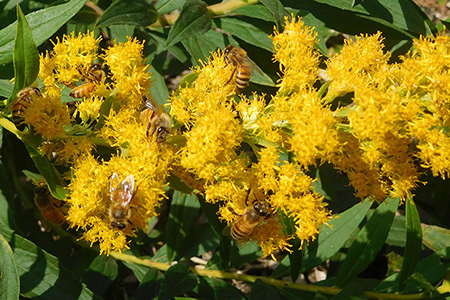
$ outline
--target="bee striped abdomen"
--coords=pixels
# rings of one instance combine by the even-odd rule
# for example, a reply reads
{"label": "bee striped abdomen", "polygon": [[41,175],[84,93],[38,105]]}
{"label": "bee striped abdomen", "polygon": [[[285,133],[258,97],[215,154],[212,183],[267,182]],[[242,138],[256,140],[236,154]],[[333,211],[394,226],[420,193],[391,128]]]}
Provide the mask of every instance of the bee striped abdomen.
{"label": "bee striped abdomen", "polygon": [[236,93],[241,93],[249,84],[250,77],[251,75],[251,71],[250,67],[242,65],[238,67],[238,68],[236,76]]}

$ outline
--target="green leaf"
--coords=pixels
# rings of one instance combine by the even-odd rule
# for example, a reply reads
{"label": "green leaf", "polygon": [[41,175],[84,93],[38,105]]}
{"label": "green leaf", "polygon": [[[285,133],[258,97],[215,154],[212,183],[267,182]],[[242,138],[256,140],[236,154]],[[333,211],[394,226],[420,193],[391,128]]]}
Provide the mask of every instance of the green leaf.
{"label": "green leaf", "polygon": [[164,278],[164,277],[163,273],[155,268],[151,268],[145,275],[142,279],[138,288],[138,292],[140,296],[139,300],[140,299],[153,299],[158,296],[162,282]]}
{"label": "green leaf", "polygon": [[169,261],[172,261],[178,258],[186,248],[188,239],[191,231],[192,231],[194,224],[200,213],[200,204],[195,195],[189,194],[183,194],[177,191],[174,191],[169,217],[166,242],[167,246],[167,256]]}
{"label": "green leaf", "polygon": [[330,299],[335,300],[357,300],[368,299],[364,292],[363,288],[360,285],[356,283],[351,283],[343,289],[337,295]]}
{"label": "green leaf", "polygon": [[189,194],[193,192],[195,190],[194,189],[185,184],[181,179],[176,176],[172,174],[170,174],[167,179],[167,183],[168,182],[170,187],[173,189],[182,193]]}
{"label": "green leaf", "polygon": [[112,94],[104,100],[100,107],[99,114],[100,112],[100,116],[98,121],[96,125],[95,126],[96,129],[100,129],[104,124],[106,120],[107,117],[109,116],[115,96],[116,95]]}
{"label": "green leaf", "polygon": [[422,226],[423,236],[423,242],[425,246],[434,251],[440,256],[446,259],[450,259],[450,230],[436,226],[423,224]]}
{"label": "green leaf", "polygon": [[281,298],[276,288],[273,287],[267,284],[266,284],[259,279],[252,284],[252,288],[248,298],[251,300],[281,300]]}
{"label": "green leaf", "polygon": [[241,299],[244,300],[246,299],[242,293],[237,289],[233,286],[224,281],[224,280],[212,277],[199,277],[199,291],[202,296],[202,299],[214,299],[221,300],[230,299],[237,300]]}
{"label": "green leaf", "polygon": [[189,39],[182,40],[182,44],[186,49],[191,57],[191,61],[193,65],[198,65],[200,60],[205,62],[210,55],[210,52],[215,51],[219,48],[224,48],[235,40],[227,36],[222,33],[215,31],[211,30],[201,35],[197,35]]}
{"label": "green leaf", "polygon": [[[327,27],[338,31],[356,35],[363,33],[373,33],[378,30],[383,32],[383,36],[390,39],[402,40],[415,38],[420,34],[427,35],[427,27],[421,15],[413,9],[410,11],[410,15],[403,15],[402,8],[398,1],[386,0],[382,2],[395,2],[395,11],[391,11],[390,9],[377,4],[382,1],[372,2],[366,2],[371,4],[369,9],[367,5],[359,5],[351,10],[351,1],[347,0],[333,1],[324,0],[312,1],[302,1],[288,0],[283,2],[286,7],[291,7],[307,11],[313,14],[318,19],[323,21]],[[409,31],[412,27],[416,30],[414,35]],[[403,28],[409,26],[410,28]]]}
{"label": "green leaf", "polygon": [[[56,32],[81,9],[87,0],[73,0],[67,3],[47,8],[28,14],[26,18],[31,29],[34,41],[37,47],[49,38]],[[0,31],[0,65],[13,61],[14,36],[16,32],[17,22],[13,23]]]}
{"label": "green leaf", "polygon": [[290,266],[290,273],[291,277],[294,282],[297,280],[301,270],[303,253],[304,250],[298,250],[300,247],[301,243],[297,237],[292,243],[293,252],[288,255],[289,256]]}
{"label": "green leaf", "polygon": [[114,258],[103,255],[99,255],[92,261],[89,267],[88,272],[88,287],[94,292],[102,295],[109,289],[113,282],[119,274],[118,268],[118,264]]}
{"label": "green leaf", "polygon": [[258,4],[254,5],[243,6],[238,8],[231,11],[232,14],[236,14],[259,19],[268,22],[274,22],[275,24],[275,19],[273,14],[271,12],[266,6]]}
{"label": "green leaf", "polygon": [[353,0],[352,7],[352,8],[358,5],[364,1],[365,0]]}
{"label": "green leaf", "polygon": [[40,173],[45,179],[51,193],[55,198],[62,200],[66,199],[67,191],[65,188],[65,184],[60,174],[59,173],[47,158],[42,156],[38,151],[38,150],[33,147],[26,145],[28,151],[30,156],[35,164]]}
{"label": "green leaf", "polygon": [[157,71],[153,65],[150,65],[150,67],[149,71],[153,80],[155,80],[152,84],[152,88],[150,89],[150,93],[153,98],[156,99],[157,103],[161,105],[167,103],[169,96],[169,92],[166,84],[164,78],[163,74],[161,74],[158,70]]}
{"label": "green leaf", "polygon": [[83,284],[76,278],[72,274],[68,269],[61,265],[57,258],[38,247],[33,243],[26,239],[0,226],[0,230],[13,249],[15,261],[20,279],[20,292],[23,297],[36,297],[48,299],[94,299],[94,294]]}
{"label": "green leaf", "polygon": [[[16,228],[16,225],[14,215],[14,210],[13,206],[9,203],[7,199],[14,199],[14,193],[10,182],[11,178],[10,179],[10,174],[5,167],[2,160],[0,163],[0,180],[1,184],[0,195],[0,227],[11,228]],[[2,137],[2,133],[0,131],[0,137]]]}
{"label": "green leaf", "polygon": [[204,199],[201,195],[198,195],[199,203],[200,201],[201,208],[213,230],[216,236],[220,238],[220,242],[218,255],[216,257],[216,261],[209,260],[206,268],[220,269],[219,265],[224,269],[228,268],[229,261],[230,257],[230,252],[231,242],[230,238],[222,235],[223,229],[225,228],[226,224],[219,221],[217,214],[217,212],[219,209],[219,204],[206,203]]}
{"label": "green leaf", "polygon": [[418,212],[415,203],[413,203],[412,199],[406,199],[406,219],[407,237],[405,249],[403,262],[400,275],[400,290],[403,290],[406,286],[402,283],[413,273],[421,254],[422,236],[422,231],[419,213]]}
{"label": "green leaf", "polygon": [[399,204],[399,198],[387,198],[384,202],[380,204],[368,221],[358,234],[352,245],[349,249],[346,257],[339,271],[336,284],[341,287],[349,282],[353,278],[364,270],[373,260],[384,244],[390,229],[394,216]]}
{"label": "green leaf", "polygon": [[273,15],[276,21],[276,25],[279,31],[281,32],[284,21],[284,17],[289,15],[288,14],[282,3],[278,0],[261,0],[260,2],[268,8]]}
{"label": "green leaf", "polygon": [[9,98],[13,91],[14,85],[10,80],[8,80],[0,79],[0,96],[5,98]]}
{"label": "green leaf", "polygon": [[165,278],[161,285],[161,289],[159,295],[159,300],[164,300],[169,299],[173,297],[190,291],[197,286],[197,276],[190,272],[188,265],[179,263],[169,268],[165,274]]}
{"label": "green leaf", "polygon": [[273,33],[273,29],[270,23],[255,19],[247,18],[235,18],[229,17],[215,20],[215,24],[219,25],[220,23],[220,28],[245,41],[245,42],[269,51],[272,52],[273,50],[273,44],[269,36],[269,35]]}
{"label": "green leaf", "polygon": [[206,223],[200,225],[195,228],[195,235],[191,234],[189,241],[185,248],[186,248],[185,255],[184,253],[183,258],[188,259],[194,256],[201,256],[207,252],[215,249],[220,246],[220,241],[212,228],[210,224]]}
{"label": "green leaf", "polygon": [[183,6],[179,16],[175,22],[173,26],[169,32],[165,47],[167,48],[182,40],[187,38],[191,38],[195,36],[207,32],[211,27],[211,19],[208,12],[206,3],[202,1],[196,0],[188,0],[184,6]]}
{"label": "green leaf", "polygon": [[147,266],[135,264],[131,262],[123,261],[121,262],[128,268],[133,271],[134,276],[135,275],[139,282],[142,282],[147,274],[151,268],[147,267]]}
{"label": "green leaf", "polygon": [[27,21],[19,5],[17,5],[17,20],[18,18],[16,35],[14,45],[14,54],[13,59],[14,63],[15,81],[13,91],[8,102],[9,103],[16,98],[16,95],[20,90],[33,84],[36,79],[39,72],[39,56]]}
{"label": "green leaf", "polygon": [[362,221],[366,215],[371,206],[371,201],[365,201],[355,205],[328,222],[329,226],[323,226],[319,234],[317,243],[313,243],[307,247],[307,252],[305,252],[306,257],[303,259],[301,272],[312,269],[314,267],[320,264],[331,257],[339,251],[354,232]]}
{"label": "green leaf", "polygon": [[437,289],[430,283],[428,281],[423,274],[417,273],[413,273],[405,282],[405,284],[407,284],[411,286],[413,292],[417,292],[417,288],[419,288],[419,291],[423,292],[434,291]]}
{"label": "green leaf", "polygon": [[14,256],[9,244],[5,239],[1,233],[0,236],[0,299],[8,300],[12,300],[19,299],[20,288],[19,287],[19,277],[16,265]]}
{"label": "green leaf", "polygon": [[99,255],[94,259],[89,267],[89,271],[90,270],[103,275],[112,280],[115,280],[119,273],[118,269],[118,265],[115,259],[114,258],[103,255]]}
{"label": "green leaf", "polygon": [[142,0],[119,0],[113,2],[104,12],[98,20],[95,27],[105,27],[111,25],[134,25],[140,27],[145,27],[155,23],[158,17],[158,14],[155,8],[150,4],[146,1]]}
{"label": "green leaf", "polygon": [[387,238],[386,240],[386,244],[393,246],[401,247],[405,247],[406,243],[407,234],[406,225],[406,217],[403,215],[396,215],[395,217]]}
{"label": "green leaf", "polygon": [[161,15],[169,13],[183,6],[186,2],[186,0],[161,0],[156,2],[155,7],[158,11],[159,14]]}

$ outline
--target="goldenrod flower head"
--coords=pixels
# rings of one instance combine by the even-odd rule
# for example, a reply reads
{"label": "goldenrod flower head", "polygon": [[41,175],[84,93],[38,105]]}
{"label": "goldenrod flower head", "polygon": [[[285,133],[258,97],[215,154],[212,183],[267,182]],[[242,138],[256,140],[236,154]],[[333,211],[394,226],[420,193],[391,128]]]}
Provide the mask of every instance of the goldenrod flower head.
{"label": "goldenrod flower head", "polygon": [[82,122],[87,123],[95,121],[97,121],[100,116],[100,108],[103,103],[103,99],[97,96],[92,95],[94,96],[90,97],[89,97],[83,101],[77,102],[76,105],[77,109],[75,114],[78,114],[82,121]]}
{"label": "goldenrod flower head", "polygon": [[200,61],[200,65],[193,70],[198,76],[195,81],[185,86],[181,86],[177,94],[173,94],[169,100],[171,104],[170,109],[170,115],[189,128],[194,123],[198,116],[200,116],[205,112],[216,109],[216,107],[224,105],[229,101],[227,97],[234,91],[235,87],[231,84],[226,84],[233,72],[231,63],[227,68],[223,55],[220,51],[213,52],[208,60],[206,64]]}
{"label": "goldenrod flower head", "polygon": [[60,164],[73,163],[80,157],[88,153],[91,153],[95,146],[86,136],[82,136],[80,137],[68,137],[65,139],[51,141],[43,143],[39,148],[43,154],[51,160],[55,160],[56,163]]}
{"label": "goldenrod flower head", "polygon": [[[69,84],[77,80],[79,73],[78,68],[91,66],[95,59],[97,58],[98,44],[101,38],[95,39],[94,37],[94,33],[89,31],[85,34],[80,34],[77,36],[72,32],[71,36],[64,35],[61,41],[57,36],[57,40],[54,44],[53,52],[50,55],[51,59],[54,64],[54,71],[59,82]],[[49,54],[45,56],[48,58]]]}
{"label": "goldenrod flower head", "polygon": [[[73,169],[74,178],[69,186],[70,196],[67,200],[69,207],[67,219],[71,227],[81,228],[84,232],[84,238],[91,243],[99,242],[101,251],[107,254],[111,251],[121,251],[127,247],[126,236],[135,234],[133,230],[145,228],[148,219],[156,214],[155,210],[163,196],[162,189],[164,185],[165,173],[159,173],[162,169],[155,154],[150,159],[148,155],[143,158],[132,156],[125,157],[113,156],[108,162],[98,162],[91,155],[78,159]],[[122,199],[110,199],[111,176],[116,172],[121,182],[132,173],[135,181],[135,186],[130,204],[131,213],[128,226],[122,231],[111,226],[111,220],[109,216],[109,211],[115,202],[121,203]]]}
{"label": "goldenrod flower head", "polygon": [[145,64],[145,59],[143,56],[143,51],[144,43],[139,41],[135,38],[133,39],[129,37],[127,42],[116,44],[106,50],[103,57],[111,72],[113,84],[114,88],[118,89],[117,97],[121,99],[126,106],[136,108],[142,105],[142,95],[145,94],[151,85],[150,75],[148,70],[150,65]]}
{"label": "goldenrod flower head", "polygon": [[42,81],[45,86],[49,86],[55,84],[55,80],[56,82],[54,71],[55,67],[55,63],[51,56],[47,51],[46,54],[40,54],[39,73],[39,77]]}
{"label": "goldenrod flower head", "polygon": [[306,168],[311,165],[316,165],[316,160],[327,161],[339,146],[336,127],[335,128],[336,121],[331,110],[327,107],[323,106],[315,91],[304,91],[291,94],[289,98],[274,97],[274,115],[283,114],[292,127],[292,135],[288,140],[289,145],[288,149],[292,151],[295,155],[295,159],[298,163]]}
{"label": "goldenrod flower head", "polygon": [[239,114],[239,116],[242,121],[242,125],[243,129],[251,132],[256,133],[257,129],[259,128],[257,122],[262,115],[266,106],[265,102],[264,95],[260,95],[254,94],[253,99],[249,99],[245,96],[241,96],[240,102],[236,105],[236,109]]}
{"label": "goldenrod flower head", "polygon": [[59,89],[50,87],[48,91],[42,94],[42,97],[40,97],[34,101],[31,101],[24,113],[24,122],[32,126],[36,133],[40,134],[45,140],[49,140],[55,137],[61,137],[65,136],[65,127],[70,126],[70,117],[66,108],[62,103],[60,99]]}
{"label": "goldenrod flower head", "polygon": [[356,37],[356,41],[346,40],[344,46],[339,54],[334,55],[327,63],[327,74],[332,81],[329,87],[329,93],[338,96],[356,90],[360,87],[372,83],[376,83],[385,80],[385,74],[388,69],[387,62],[390,56],[389,52],[384,54],[381,33],[381,31],[373,35],[363,35]]}
{"label": "goldenrod flower head", "polygon": [[205,111],[197,120],[194,127],[189,131],[185,133],[186,141],[186,146],[181,151],[181,165],[186,169],[194,173],[200,178],[207,180],[212,180],[217,165],[228,161],[236,156],[235,150],[242,140],[241,132],[241,128],[238,121],[234,118],[235,113],[231,111],[231,106],[219,106],[216,110]]}
{"label": "goldenrod flower head", "polygon": [[317,42],[317,34],[314,29],[305,25],[301,18],[297,20],[292,14],[290,22],[288,17],[285,17],[285,28],[281,34],[275,28],[275,33],[272,38],[274,46],[274,60],[280,62],[280,69],[283,74],[279,84],[279,92],[284,92],[297,91],[302,88],[306,87],[311,88],[317,79],[318,71],[318,67],[320,54],[314,49]]}

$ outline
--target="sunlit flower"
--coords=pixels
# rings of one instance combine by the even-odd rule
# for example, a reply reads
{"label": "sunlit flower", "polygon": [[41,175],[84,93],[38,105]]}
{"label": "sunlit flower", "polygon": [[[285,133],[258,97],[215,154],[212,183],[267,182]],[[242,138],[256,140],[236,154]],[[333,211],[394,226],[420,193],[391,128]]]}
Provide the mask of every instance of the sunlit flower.
{"label": "sunlit flower", "polygon": [[320,54],[314,49],[317,42],[317,34],[314,29],[305,25],[301,19],[297,20],[292,14],[290,22],[288,17],[285,17],[285,26],[283,32],[279,33],[276,29],[272,38],[274,46],[274,60],[280,62],[280,69],[283,75],[279,84],[279,92],[286,92],[297,91],[306,87],[310,89],[317,79],[318,71],[318,67]]}
{"label": "sunlit flower", "polygon": [[122,104],[127,106],[130,108],[136,108],[142,106],[142,95],[146,93],[150,87],[151,84],[149,70],[149,65],[145,64],[145,59],[143,56],[143,51],[144,43],[139,41],[135,38],[133,39],[129,38],[127,42],[116,44],[106,50],[104,55],[102,56],[109,68],[112,75],[113,86],[117,89],[117,97],[121,100]]}
{"label": "sunlit flower", "polygon": [[329,93],[334,96],[339,96],[349,92],[356,91],[358,87],[376,83],[385,79],[379,77],[389,69],[387,62],[391,53],[384,53],[382,41],[381,32],[376,34],[372,35],[364,35],[356,37],[356,41],[346,40],[344,46],[339,54],[334,55],[327,63],[327,74],[332,82],[329,87]]}
{"label": "sunlit flower", "polygon": [[55,137],[61,137],[65,136],[65,127],[70,126],[70,117],[66,108],[62,103],[60,99],[59,89],[50,87],[41,97],[40,97],[34,101],[31,101],[24,113],[24,122],[32,126],[36,133],[40,134],[45,140],[49,140]]}

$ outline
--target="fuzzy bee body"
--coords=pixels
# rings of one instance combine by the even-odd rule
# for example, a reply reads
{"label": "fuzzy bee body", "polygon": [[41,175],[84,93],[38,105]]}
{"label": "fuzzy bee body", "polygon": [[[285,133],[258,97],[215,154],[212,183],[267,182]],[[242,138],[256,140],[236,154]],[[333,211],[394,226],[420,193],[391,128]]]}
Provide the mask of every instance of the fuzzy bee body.
{"label": "fuzzy bee body", "polygon": [[132,224],[130,220],[131,214],[131,202],[134,196],[135,191],[134,190],[135,183],[134,176],[131,174],[126,177],[124,181],[120,182],[118,174],[114,173],[111,178],[110,185],[110,198],[111,204],[109,210],[109,216],[111,223],[111,227],[121,230],[127,229],[128,225]]}
{"label": "fuzzy bee body", "polygon": [[[229,228],[229,232],[232,238],[237,241],[244,242],[248,240],[252,234],[256,227],[264,221],[272,216],[270,205],[265,201],[261,201],[255,200],[252,204],[252,206],[247,206],[242,214],[236,213],[233,209],[229,208],[232,213],[239,217],[233,222]],[[224,228],[228,230],[228,227]],[[248,194],[247,197],[248,200]]]}
{"label": "fuzzy bee body", "polygon": [[234,68],[233,72],[230,78],[226,84],[230,83],[234,78],[235,80],[236,94],[240,93],[248,86],[250,78],[252,71],[252,66],[250,60],[247,55],[246,51],[240,48],[236,47],[232,45],[228,45],[224,50],[224,58],[227,65],[232,64]]}
{"label": "fuzzy bee body", "polygon": [[52,196],[47,186],[38,186],[35,190],[35,203],[44,218],[56,225],[61,226],[66,220],[65,216],[60,209],[64,206],[65,202],[56,198]]}
{"label": "fuzzy bee body", "polygon": [[164,112],[162,108],[157,107],[156,105],[149,101],[145,95],[143,95],[144,104],[146,108],[140,113],[140,118],[143,123],[147,125],[147,129],[146,133],[147,137],[153,137],[153,135],[156,135],[155,141],[159,144],[163,143],[167,139],[171,132],[171,121],[169,116]]}
{"label": "fuzzy bee body", "polygon": [[25,88],[18,92],[17,99],[12,102],[12,119],[14,124],[18,130],[23,131],[25,128],[26,124],[24,123],[24,119],[23,115],[25,111],[33,100],[34,97],[42,97],[42,94],[39,88],[33,86]]}
{"label": "fuzzy bee body", "polygon": [[106,75],[101,64],[93,64],[88,70],[86,74],[79,69],[80,74],[84,79],[84,83],[81,85],[72,89],[69,95],[74,98],[79,99],[79,98],[88,97],[95,89],[98,84],[102,83],[105,79]]}

